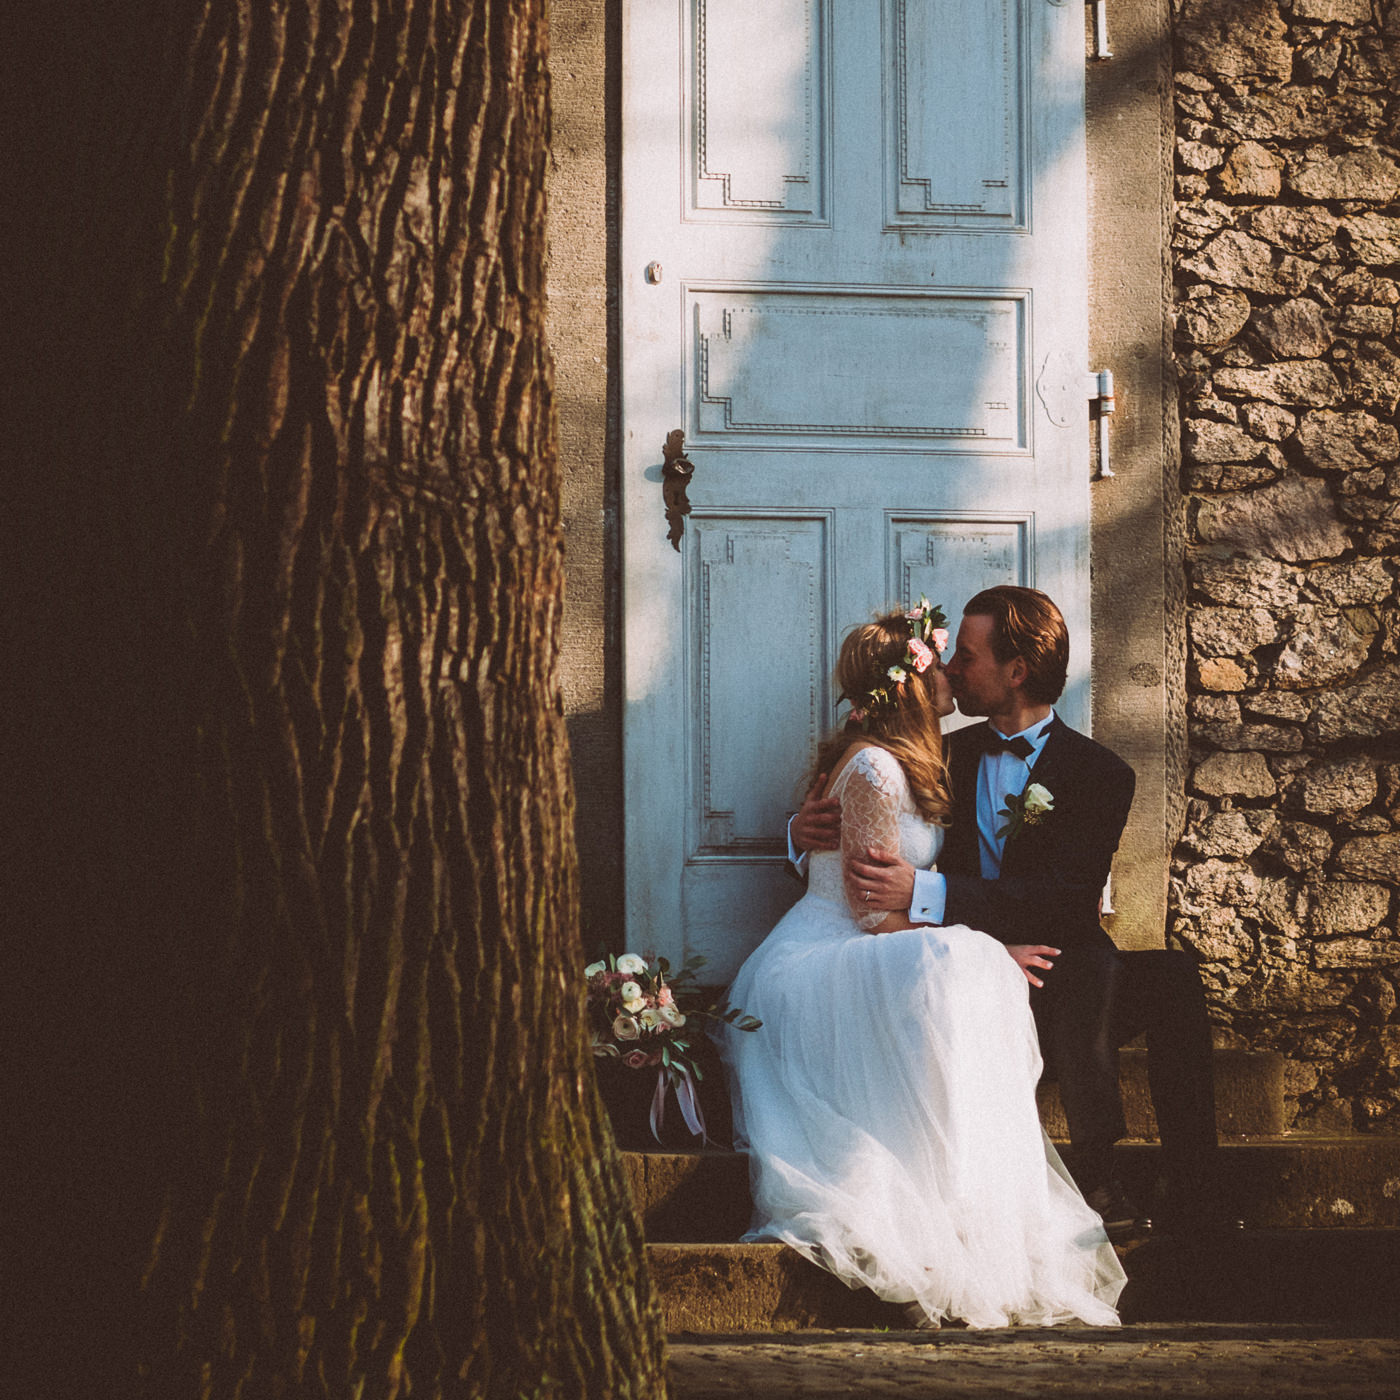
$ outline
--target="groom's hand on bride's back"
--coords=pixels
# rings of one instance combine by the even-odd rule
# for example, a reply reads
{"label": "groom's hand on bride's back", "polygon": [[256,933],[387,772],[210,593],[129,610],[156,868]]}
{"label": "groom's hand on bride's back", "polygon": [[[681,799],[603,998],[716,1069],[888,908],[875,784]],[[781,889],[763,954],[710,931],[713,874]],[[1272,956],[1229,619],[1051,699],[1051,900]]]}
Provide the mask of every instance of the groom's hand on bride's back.
{"label": "groom's hand on bride's back", "polygon": [[803,852],[836,850],[840,847],[841,808],[839,799],[822,797],[827,775],[823,773],[818,775],[790,826],[791,841],[795,849]]}
{"label": "groom's hand on bride's back", "polygon": [[865,904],[871,911],[908,912],[912,903],[915,880],[914,867],[897,855],[878,847],[869,847],[864,859],[849,858],[846,863],[845,876],[848,898],[853,904]]}

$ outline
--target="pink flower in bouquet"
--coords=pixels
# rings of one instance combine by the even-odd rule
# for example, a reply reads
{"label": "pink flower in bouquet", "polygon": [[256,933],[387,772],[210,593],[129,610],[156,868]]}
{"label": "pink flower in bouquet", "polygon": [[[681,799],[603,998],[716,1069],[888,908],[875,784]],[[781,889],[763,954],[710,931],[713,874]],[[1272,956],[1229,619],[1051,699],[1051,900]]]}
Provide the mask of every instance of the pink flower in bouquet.
{"label": "pink flower in bouquet", "polygon": [[630,1068],[637,1069],[646,1067],[650,1059],[646,1052],[639,1050],[632,1050],[623,1055],[622,1060],[624,1065]]}
{"label": "pink flower in bouquet", "polygon": [[934,654],[930,647],[918,638],[912,638],[909,643],[909,654],[912,659],[912,664],[915,671],[922,674],[934,662]]}
{"label": "pink flower in bouquet", "polygon": [[949,641],[949,633],[947,628],[934,628],[931,634],[931,639],[933,647],[937,652],[942,653],[947,649]]}
{"label": "pink flower in bouquet", "polygon": [[658,1006],[668,1006],[673,1004],[674,1000],[674,996],[671,988],[667,985],[663,985],[659,990],[656,998]]}

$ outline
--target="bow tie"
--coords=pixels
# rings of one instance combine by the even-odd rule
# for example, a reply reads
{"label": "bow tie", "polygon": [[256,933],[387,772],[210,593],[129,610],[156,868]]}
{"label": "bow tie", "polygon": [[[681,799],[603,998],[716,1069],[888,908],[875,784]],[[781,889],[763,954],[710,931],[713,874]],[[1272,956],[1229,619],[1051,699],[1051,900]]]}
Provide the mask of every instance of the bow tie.
{"label": "bow tie", "polygon": [[1009,753],[1020,759],[1024,760],[1030,756],[1035,747],[1023,734],[1007,739],[989,728],[982,752],[988,755],[996,755],[1004,752]]}
{"label": "bow tie", "polygon": [[[982,738],[982,752],[991,755],[1007,752],[1023,760],[1027,759],[1034,750],[1035,744],[1023,734],[1009,739],[1004,737],[988,724],[984,728]],[[1041,724],[1035,735],[1035,740],[1042,740],[1056,722],[1056,718],[1053,714]]]}

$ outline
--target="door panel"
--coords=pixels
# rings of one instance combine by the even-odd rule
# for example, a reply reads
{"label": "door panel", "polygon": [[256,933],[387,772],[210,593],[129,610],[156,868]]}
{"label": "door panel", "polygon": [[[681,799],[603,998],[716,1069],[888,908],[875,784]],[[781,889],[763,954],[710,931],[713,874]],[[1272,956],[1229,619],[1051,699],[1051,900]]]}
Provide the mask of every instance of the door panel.
{"label": "door panel", "polygon": [[[808,763],[828,712],[821,699],[831,669],[826,655],[830,520],[776,515],[692,517],[692,563],[697,576],[689,590],[690,711],[686,725],[692,744],[690,851],[699,859],[782,852],[778,839],[791,804],[781,787],[784,777],[795,782]],[[781,716],[779,725],[768,722],[766,716]]]}
{"label": "door panel", "polygon": [[699,0],[690,6],[685,121],[691,137],[680,153],[686,169],[687,218],[737,217],[808,225],[825,223],[828,184],[829,107],[824,76],[829,28],[825,6],[814,0]]}
{"label": "door panel", "polygon": [[1024,227],[1026,170],[1024,103],[1026,76],[1021,57],[1021,7],[1013,3],[952,5],[886,0],[884,21],[890,120],[884,152],[894,175],[885,182],[891,198],[889,223],[907,227]]}
{"label": "door panel", "polygon": [[[783,826],[818,736],[836,719],[829,674],[844,631],[883,606],[929,595],[955,618],[966,598],[991,582],[1035,583],[1061,602],[1077,644],[1066,718],[1087,722],[1088,501],[1081,7],[1040,0],[989,0],[984,4],[897,0],[631,0],[625,11],[622,297],[625,735],[629,947],[709,956],[713,978],[727,977],[800,888],[783,873]],[[661,442],[678,426],[694,466],[686,531],[673,549],[662,517]]]}
{"label": "door panel", "polygon": [[686,377],[697,385],[698,410],[692,446],[777,445],[763,440],[782,435],[788,445],[847,452],[855,443],[876,450],[966,451],[972,438],[979,449],[1026,450],[1026,405],[1022,401],[1024,347],[1022,299],[829,289],[721,291],[687,288],[694,312],[693,372]]}

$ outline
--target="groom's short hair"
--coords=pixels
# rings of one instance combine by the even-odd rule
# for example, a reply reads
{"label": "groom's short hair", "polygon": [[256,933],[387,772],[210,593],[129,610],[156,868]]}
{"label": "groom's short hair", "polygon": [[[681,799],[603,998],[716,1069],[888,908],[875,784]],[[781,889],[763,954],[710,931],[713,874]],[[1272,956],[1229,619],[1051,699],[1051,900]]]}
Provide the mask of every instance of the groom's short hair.
{"label": "groom's short hair", "polygon": [[1018,657],[1025,661],[1028,671],[1023,689],[1027,698],[1036,703],[1052,704],[1062,694],[1066,681],[1069,657],[1069,637],[1063,617],[1055,603],[1044,593],[1031,588],[1003,585],[980,591],[964,606],[964,615],[985,615],[993,618],[992,651],[998,661],[1004,663]]}

